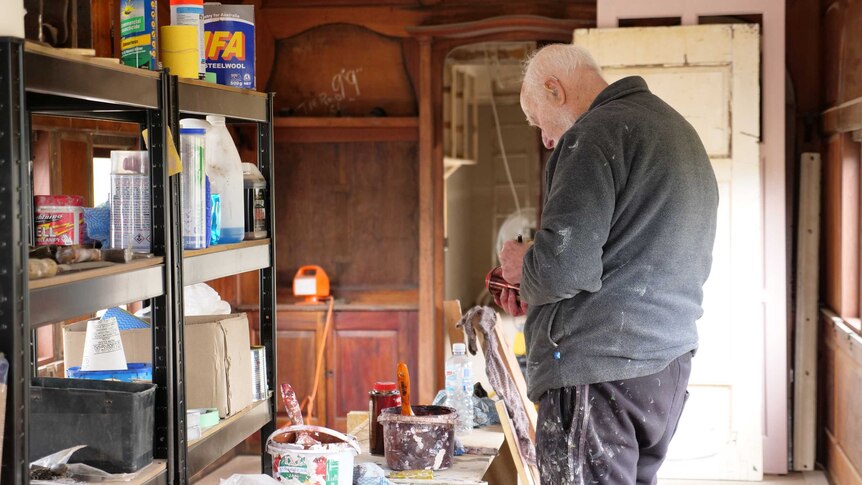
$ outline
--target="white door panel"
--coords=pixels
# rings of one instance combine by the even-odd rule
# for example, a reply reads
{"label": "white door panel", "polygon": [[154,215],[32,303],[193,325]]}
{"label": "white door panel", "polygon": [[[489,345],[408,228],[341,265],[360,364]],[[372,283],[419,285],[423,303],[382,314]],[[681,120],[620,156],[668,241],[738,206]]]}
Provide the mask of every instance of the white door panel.
{"label": "white door panel", "polygon": [[760,121],[759,50],[759,29],[751,25],[705,25],[674,27],[576,30],[573,41],[589,49],[602,67],[609,82],[631,75],[642,75],[652,91],[685,116],[696,129],[711,157],[720,195],[712,271],[704,289],[704,316],[698,323],[701,346],[694,360],[689,389],[691,394],[661,474],[662,478],[762,480],[762,443],[764,352],[764,277],[761,161],[759,154]]}

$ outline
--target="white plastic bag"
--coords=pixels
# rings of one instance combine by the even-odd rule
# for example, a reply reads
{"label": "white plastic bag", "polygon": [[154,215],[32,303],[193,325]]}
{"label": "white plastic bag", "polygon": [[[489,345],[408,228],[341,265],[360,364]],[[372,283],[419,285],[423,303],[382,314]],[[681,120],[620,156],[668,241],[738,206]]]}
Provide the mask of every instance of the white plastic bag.
{"label": "white plastic bag", "polygon": [[231,309],[229,303],[221,299],[219,294],[211,287],[203,282],[195,285],[184,286],[184,312],[185,316],[217,315],[231,314]]}
{"label": "white plastic bag", "polygon": [[256,475],[248,474],[234,474],[228,478],[220,480],[220,485],[278,485],[281,483],[268,475],[260,474]]}

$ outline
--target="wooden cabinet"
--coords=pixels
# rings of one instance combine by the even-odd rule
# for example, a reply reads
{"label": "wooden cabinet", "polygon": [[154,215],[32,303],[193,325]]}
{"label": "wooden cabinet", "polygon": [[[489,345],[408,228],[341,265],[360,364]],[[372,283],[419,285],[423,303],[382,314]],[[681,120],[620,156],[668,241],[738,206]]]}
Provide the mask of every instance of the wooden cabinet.
{"label": "wooden cabinet", "polygon": [[[314,408],[315,422],[340,430],[345,430],[347,412],[354,410],[365,410],[368,405],[368,392],[375,381],[395,379],[395,371],[398,361],[405,361],[412,370],[418,366],[416,339],[417,312],[413,310],[392,310],[376,311],[352,310],[347,306],[334,311],[332,329],[325,343],[325,358]],[[293,386],[300,400],[311,394],[314,381],[314,370],[318,351],[322,346],[326,314],[324,310],[301,311],[292,309],[278,311],[277,332],[277,383],[287,382]],[[286,420],[283,409],[279,409],[280,424]]]}

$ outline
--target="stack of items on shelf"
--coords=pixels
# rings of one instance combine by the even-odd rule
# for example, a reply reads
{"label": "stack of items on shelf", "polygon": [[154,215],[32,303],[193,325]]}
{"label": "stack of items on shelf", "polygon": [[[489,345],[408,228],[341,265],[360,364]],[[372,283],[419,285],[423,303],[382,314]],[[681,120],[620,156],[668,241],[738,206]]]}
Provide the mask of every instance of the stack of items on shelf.
{"label": "stack of items on shelf", "polygon": [[[111,474],[133,474],[152,463],[152,431],[154,415],[154,386],[152,382],[152,329],[149,322],[117,307],[106,311],[101,318],[67,326],[63,328],[64,362],[68,379],[37,378],[33,380],[31,402],[34,418],[30,454],[34,460],[67,450],[62,459],[97,468]],[[187,440],[193,441],[201,438],[203,431],[219,424],[220,420],[239,413],[256,401],[269,397],[265,379],[265,348],[250,346],[248,319],[245,313],[230,313],[230,306],[211,288],[204,284],[186,287],[187,310],[200,315],[186,314],[184,320],[184,340],[195,344],[185,346],[185,399],[187,407]],[[86,445],[71,453],[71,447]],[[112,430],[107,440],[104,429]]]}
{"label": "stack of items on shelf", "polygon": [[205,3],[201,0],[171,0],[171,24],[157,29],[157,2],[150,0],[128,0],[121,3],[120,18],[122,42],[121,63],[134,67],[156,70],[160,64],[179,77],[204,80],[224,85],[255,90],[256,83],[254,54],[255,45],[254,7],[249,5],[222,5],[218,3]]}
{"label": "stack of items on shelf", "polygon": [[181,178],[183,226],[183,245],[185,249],[201,249],[212,245],[237,243],[245,239],[255,239],[266,237],[263,193],[266,183],[256,166],[242,163],[239,153],[225,125],[225,118],[220,116],[207,116],[206,121],[189,117],[180,121],[180,142],[183,167]]}
{"label": "stack of items on shelf", "polygon": [[30,280],[54,276],[59,273],[93,269],[117,263],[129,263],[134,258],[146,258],[151,256],[152,238],[151,230],[149,161],[147,151],[112,151],[111,190],[109,202],[100,207],[84,207],[84,197],[76,195],[38,195],[34,197],[35,215],[35,248],[31,251],[29,263]]}

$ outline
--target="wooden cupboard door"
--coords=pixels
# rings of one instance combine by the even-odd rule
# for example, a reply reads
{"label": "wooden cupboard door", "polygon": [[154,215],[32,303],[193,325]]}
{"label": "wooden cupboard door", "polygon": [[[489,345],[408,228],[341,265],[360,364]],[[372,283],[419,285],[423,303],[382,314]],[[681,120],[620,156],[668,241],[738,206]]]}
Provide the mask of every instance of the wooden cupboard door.
{"label": "wooden cupboard door", "polygon": [[416,355],[415,329],[417,324],[417,312],[398,311],[384,312],[336,312],[333,332],[329,341],[327,375],[327,426],[346,431],[346,418],[349,411],[367,410],[369,402],[368,394],[375,381],[394,381],[398,361],[405,361],[408,365],[414,381],[418,373]]}
{"label": "wooden cupboard door", "polygon": [[[277,312],[276,355],[277,360],[276,384],[287,383],[293,387],[300,402],[312,394],[314,382],[314,372],[317,350],[322,343],[323,323],[324,316],[318,312]],[[319,388],[313,412],[315,418],[314,423],[325,423],[327,418],[325,405],[326,389],[323,373],[324,369],[321,369]],[[287,419],[279,396],[278,417],[278,426],[286,424]],[[277,387],[273,392],[280,393]]]}

